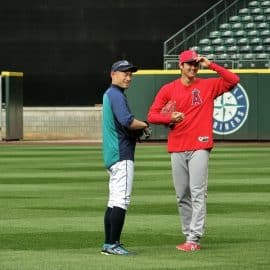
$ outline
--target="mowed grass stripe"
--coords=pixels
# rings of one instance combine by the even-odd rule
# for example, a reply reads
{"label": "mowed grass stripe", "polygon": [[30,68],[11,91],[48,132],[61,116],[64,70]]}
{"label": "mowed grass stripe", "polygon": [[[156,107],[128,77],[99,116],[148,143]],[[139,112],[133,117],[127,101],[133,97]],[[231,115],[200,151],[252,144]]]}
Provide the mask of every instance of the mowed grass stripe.
{"label": "mowed grass stripe", "polygon": [[270,223],[269,218],[270,200],[269,196],[270,186],[270,147],[263,145],[217,145],[210,155],[209,168],[208,208],[206,235],[202,242],[203,248],[201,252],[190,254],[178,252],[174,246],[184,239],[180,232],[180,226],[171,174],[170,156],[166,151],[166,145],[151,145],[143,143],[136,148],[135,178],[132,201],[126,220],[122,241],[131,249],[137,252],[137,256],[129,258],[105,257],[98,254],[103,240],[103,217],[106,204],[108,188],[108,176],[103,164],[100,144],[96,146],[14,145],[0,145],[0,202],[3,207],[0,210],[0,270],[14,270],[51,269],[56,270],[113,269],[214,269],[224,270],[231,269],[267,269],[270,263],[268,253],[270,246]]}

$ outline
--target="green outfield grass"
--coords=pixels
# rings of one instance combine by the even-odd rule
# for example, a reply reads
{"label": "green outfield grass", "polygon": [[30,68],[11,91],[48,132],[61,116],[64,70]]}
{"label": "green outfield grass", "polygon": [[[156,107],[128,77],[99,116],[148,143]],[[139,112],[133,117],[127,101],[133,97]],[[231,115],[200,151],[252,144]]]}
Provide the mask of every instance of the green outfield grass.
{"label": "green outfield grass", "polygon": [[218,270],[254,270],[269,269],[270,261],[270,145],[241,145],[217,144],[210,156],[207,227],[205,236],[202,242],[202,250],[194,253],[184,253],[176,250],[175,246],[184,240],[180,232],[180,224],[171,177],[169,156],[165,145],[148,145],[144,143],[138,145],[136,152],[135,178],[132,201],[127,217],[121,241],[131,250],[138,254],[132,257],[104,256],[99,253],[103,240],[103,215],[107,199],[107,174],[103,166],[100,146],[10,145],[0,144],[0,270],[82,270],[95,269],[99,270],[152,269],[178,269],[193,270],[197,269]]}

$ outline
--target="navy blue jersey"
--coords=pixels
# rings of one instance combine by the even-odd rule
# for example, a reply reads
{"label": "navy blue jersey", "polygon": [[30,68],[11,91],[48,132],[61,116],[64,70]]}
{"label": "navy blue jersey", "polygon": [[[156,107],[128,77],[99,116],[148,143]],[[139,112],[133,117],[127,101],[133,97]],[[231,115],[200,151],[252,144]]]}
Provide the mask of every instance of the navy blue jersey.
{"label": "navy blue jersey", "polygon": [[118,87],[112,84],[106,91],[103,96],[103,156],[106,169],[110,167],[115,163],[119,161],[126,160],[134,160],[134,156],[136,141],[134,137],[130,136],[128,132],[128,128],[132,122],[134,118],[134,116],[131,112],[127,102],[127,99],[124,93],[124,89]]}

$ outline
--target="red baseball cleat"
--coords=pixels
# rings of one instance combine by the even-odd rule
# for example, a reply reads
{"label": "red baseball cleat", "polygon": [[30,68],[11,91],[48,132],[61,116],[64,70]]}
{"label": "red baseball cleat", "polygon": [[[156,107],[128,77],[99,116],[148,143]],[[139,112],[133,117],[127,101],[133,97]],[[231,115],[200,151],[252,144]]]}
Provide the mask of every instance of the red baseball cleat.
{"label": "red baseball cleat", "polygon": [[187,252],[192,251],[196,251],[201,249],[201,246],[198,244],[191,242],[185,242],[185,243],[177,245],[176,248],[176,249],[181,250]]}

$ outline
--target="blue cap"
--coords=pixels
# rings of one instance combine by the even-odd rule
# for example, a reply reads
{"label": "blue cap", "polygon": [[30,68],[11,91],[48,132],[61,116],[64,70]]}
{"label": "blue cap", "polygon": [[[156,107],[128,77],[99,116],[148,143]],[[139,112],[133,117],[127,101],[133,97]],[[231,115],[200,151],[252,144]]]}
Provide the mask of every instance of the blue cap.
{"label": "blue cap", "polygon": [[112,66],[111,71],[115,72],[116,71],[120,71],[124,72],[126,71],[135,72],[139,69],[131,63],[126,60],[122,60],[115,62]]}

